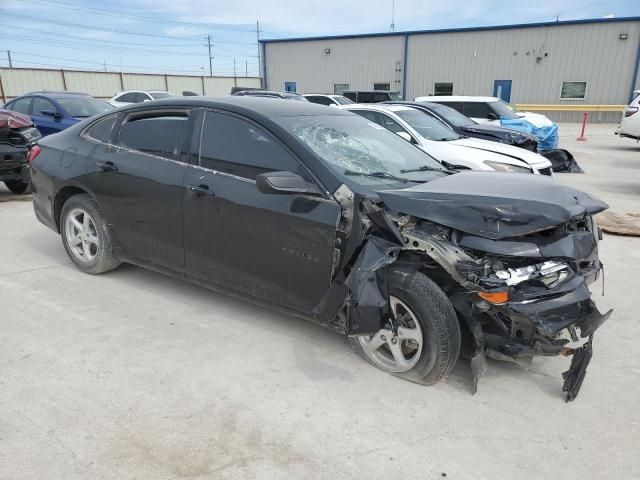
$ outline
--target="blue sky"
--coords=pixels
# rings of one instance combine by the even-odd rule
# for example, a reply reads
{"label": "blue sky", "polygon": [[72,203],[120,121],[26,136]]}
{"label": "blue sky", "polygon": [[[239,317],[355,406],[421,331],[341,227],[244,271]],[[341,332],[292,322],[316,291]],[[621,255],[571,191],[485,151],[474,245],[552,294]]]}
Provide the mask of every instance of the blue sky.
{"label": "blue sky", "polygon": [[[286,2],[274,0],[116,0],[90,1],[58,0],[0,0],[0,17],[3,27],[0,31],[0,66],[8,66],[6,50],[10,50],[16,67],[69,68],[96,70],[127,71],[198,74],[210,72],[205,36],[213,37],[214,74],[232,75],[235,57],[237,75],[256,75],[258,70],[255,22],[259,20],[263,38],[377,32],[388,31],[391,22],[392,0],[377,1],[355,0],[348,2],[333,0]],[[481,0],[395,0],[395,25],[397,31],[406,30],[482,26],[546,21],[590,18],[640,16],[640,0],[538,0],[534,2]]]}

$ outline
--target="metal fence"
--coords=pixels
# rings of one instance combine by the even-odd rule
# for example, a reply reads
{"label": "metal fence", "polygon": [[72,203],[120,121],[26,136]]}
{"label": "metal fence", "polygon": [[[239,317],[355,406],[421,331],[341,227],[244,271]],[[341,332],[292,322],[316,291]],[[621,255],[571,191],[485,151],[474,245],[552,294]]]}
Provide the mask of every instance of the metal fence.
{"label": "metal fence", "polygon": [[83,92],[98,98],[109,99],[117,92],[127,90],[164,90],[179,95],[186,91],[193,92],[200,95],[228,95],[233,86],[250,87],[260,87],[261,79],[257,77],[214,77],[162,74],[150,74],[115,72],[103,72],[56,69],[12,68],[0,68],[0,98],[4,104],[13,98],[29,92],[41,90]]}

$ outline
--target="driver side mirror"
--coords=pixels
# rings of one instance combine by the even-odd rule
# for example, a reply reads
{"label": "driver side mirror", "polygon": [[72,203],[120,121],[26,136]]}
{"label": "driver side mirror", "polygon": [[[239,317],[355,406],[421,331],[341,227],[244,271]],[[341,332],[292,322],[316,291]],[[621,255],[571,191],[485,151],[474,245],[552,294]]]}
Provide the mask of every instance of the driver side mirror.
{"label": "driver side mirror", "polygon": [[52,117],[57,119],[62,118],[62,115],[55,111],[46,109],[48,110],[41,110],[41,112],[40,112],[42,115]]}
{"label": "driver side mirror", "polygon": [[305,181],[302,177],[294,173],[286,171],[278,171],[259,174],[256,178],[256,187],[261,193],[270,194],[297,194],[320,195],[322,194],[318,187]]}
{"label": "driver side mirror", "polygon": [[397,135],[407,141],[413,144],[415,143],[415,142],[412,136],[408,133],[404,131],[403,131],[396,132]]}
{"label": "driver side mirror", "polygon": [[487,114],[487,119],[490,120],[498,120],[499,118],[497,114],[493,112],[491,112]]}

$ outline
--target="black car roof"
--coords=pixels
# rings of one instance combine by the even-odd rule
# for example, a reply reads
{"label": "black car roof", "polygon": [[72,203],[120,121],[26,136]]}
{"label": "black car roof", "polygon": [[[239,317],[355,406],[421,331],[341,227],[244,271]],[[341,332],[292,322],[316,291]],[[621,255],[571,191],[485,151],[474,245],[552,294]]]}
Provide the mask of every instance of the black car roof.
{"label": "black car roof", "polygon": [[22,96],[27,96],[38,95],[47,96],[53,98],[81,97],[92,97],[88,94],[79,92],[51,91],[48,91],[45,90],[41,91],[33,91],[25,94]]}
{"label": "black car roof", "polygon": [[164,106],[168,107],[183,106],[218,108],[240,112],[250,111],[268,117],[306,116],[325,115],[355,115],[350,112],[310,102],[297,102],[276,98],[261,97],[248,95],[248,96],[190,97],[180,97],[144,102],[144,107],[140,104],[134,104],[120,108],[120,110],[133,110],[157,106]]}

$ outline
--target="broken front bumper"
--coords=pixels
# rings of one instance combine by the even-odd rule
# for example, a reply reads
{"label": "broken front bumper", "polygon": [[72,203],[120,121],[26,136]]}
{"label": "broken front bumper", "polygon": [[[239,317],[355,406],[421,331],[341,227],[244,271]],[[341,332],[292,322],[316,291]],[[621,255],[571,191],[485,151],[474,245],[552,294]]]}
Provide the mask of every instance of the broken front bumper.
{"label": "broken front bumper", "polygon": [[[527,364],[533,356],[574,356],[569,370],[563,374],[564,380],[563,391],[567,392],[567,401],[575,399],[579,391],[592,355],[593,333],[610,317],[612,310],[603,314],[596,308],[586,282],[594,278],[593,272],[588,272],[587,278],[581,274],[575,274],[568,280],[553,288],[524,283],[512,288],[511,301],[501,305],[491,305],[475,298],[469,293],[454,295],[452,300],[456,308],[469,326],[475,345],[475,351],[471,363],[474,379],[474,393],[477,388],[478,379],[486,372],[487,366],[486,358],[511,361],[520,364]],[[573,348],[568,346],[570,341],[579,342],[578,331],[581,338],[588,339],[581,347]]]}

